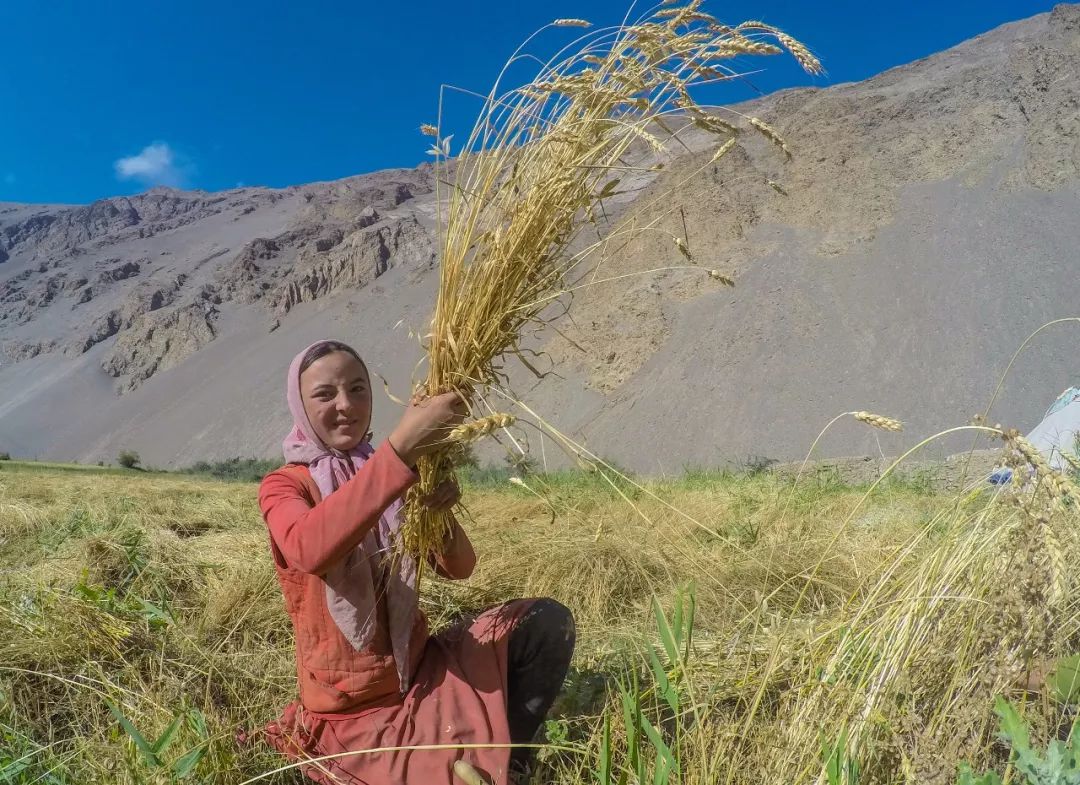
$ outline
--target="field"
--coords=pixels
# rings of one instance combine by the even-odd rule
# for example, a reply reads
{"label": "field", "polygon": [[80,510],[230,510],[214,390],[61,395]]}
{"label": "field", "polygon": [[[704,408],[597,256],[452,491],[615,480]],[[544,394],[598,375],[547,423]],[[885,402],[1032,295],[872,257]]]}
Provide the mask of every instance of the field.
{"label": "field", "polygon": [[[425,578],[423,606],[436,627],[458,614],[517,596],[553,596],[574,609],[580,644],[566,689],[545,729],[538,782],[655,783],[865,782],[956,783],[960,763],[1006,770],[1010,746],[998,743],[994,698],[1004,694],[1031,727],[1032,746],[1041,747],[1069,725],[1059,680],[1040,678],[1047,662],[1077,649],[1075,586],[1079,551],[1067,479],[997,496],[975,484],[961,495],[939,493],[924,484],[885,481],[874,487],[846,487],[819,477],[794,483],[763,473],[740,475],[699,472],[668,480],[606,482],[595,474],[528,475],[519,483],[486,481],[466,489],[469,527],[481,559],[475,576],[458,585]],[[294,695],[291,629],[274,576],[253,485],[187,476],[1,462],[0,467],[0,781],[14,783],[301,782],[303,778],[257,740],[239,745],[236,731],[257,729]]]}

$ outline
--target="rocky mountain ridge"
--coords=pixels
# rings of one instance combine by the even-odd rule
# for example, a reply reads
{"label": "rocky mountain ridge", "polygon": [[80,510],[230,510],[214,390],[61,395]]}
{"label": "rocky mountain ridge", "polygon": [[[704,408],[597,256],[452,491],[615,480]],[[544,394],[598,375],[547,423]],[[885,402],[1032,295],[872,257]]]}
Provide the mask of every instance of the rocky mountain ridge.
{"label": "rocky mountain ridge", "polygon": [[[261,305],[271,327],[295,306],[341,290],[362,288],[394,263],[431,264],[435,258],[431,232],[420,225],[413,211],[397,209],[405,202],[431,192],[431,169],[402,172],[399,180],[382,174],[280,191],[245,189],[223,194],[188,193],[160,187],[138,196],[106,199],[85,207],[38,209],[0,206],[0,241],[9,267],[22,266],[0,282],[0,328],[16,336],[0,344],[7,361],[16,362],[54,351],[74,357],[117,335],[117,339],[100,364],[105,372],[120,379],[119,391],[132,390],[155,373],[172,367],[216,337],[214,326],[223,304]],[[228,219],[228,246],[217,244],[204,254],[176,254],[212,219]],[[290,214],[281,230],[247,239],[246,217],[284,202]],[[67,323],[69,335],[38,338],[44,321]],[[146,253],[132,253],[131,246],[145,247]]]}

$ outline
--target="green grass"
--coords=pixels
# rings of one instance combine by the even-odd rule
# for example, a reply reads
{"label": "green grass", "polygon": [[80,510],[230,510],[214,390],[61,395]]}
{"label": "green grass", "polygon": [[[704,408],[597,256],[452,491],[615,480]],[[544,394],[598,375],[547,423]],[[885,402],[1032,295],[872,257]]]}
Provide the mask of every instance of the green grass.
{"label": "green grass", "polygon": [[92,465],[88,464],[47,462],[19,460],[0,461],[0,473],[9,472],[84,472],[108,474],[125,474],[140,471],[136,469],[125,469],[117,467]]}

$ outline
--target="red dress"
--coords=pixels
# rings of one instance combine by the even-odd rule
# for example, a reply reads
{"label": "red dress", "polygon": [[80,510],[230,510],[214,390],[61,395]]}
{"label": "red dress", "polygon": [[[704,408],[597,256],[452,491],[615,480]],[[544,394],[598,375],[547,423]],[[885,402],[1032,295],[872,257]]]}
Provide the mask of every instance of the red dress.
{"label": "red dress", "polygon": [[[293,760],[382,748],[439,745],[507,745],[510,740],[506,716],[507,642],[510,631],[532,602],[516,601],[486,611],[469,624],[460,624],[437,636],[429,637],[423,612],[417,610],[410,645],[411,687],[402,695],[389,636],[385,605],[378,601],[379,624],[371,644],[359,651],[342,635],[327,609],[325,584],[320,576],[358,545],[383,512],[418,479],[387,444],[380,446],[356,475],[324,500],[305,465],[288,465],[266,476],[260,486],[259,504],[269,530],[276,570],[295,633],[299,696],[266,731],[267,739]],[[355,785],[450,785],[454,760],[463,758],[497,784],[508,782],[509,748],[446,749],[399,750],[350,755],[304,765],[304,773],[316,782]]]}

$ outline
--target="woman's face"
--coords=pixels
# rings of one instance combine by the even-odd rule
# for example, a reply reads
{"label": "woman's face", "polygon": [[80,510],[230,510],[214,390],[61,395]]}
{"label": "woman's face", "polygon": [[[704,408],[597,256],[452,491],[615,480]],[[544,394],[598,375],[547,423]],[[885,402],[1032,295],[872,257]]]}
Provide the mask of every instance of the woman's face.
{"label": "woman's face", "polygon": [[371,393],[368,375],[362,363],[347,352],[338,351],[325,355],[314,362],[300,375],[300,392],[306,414],[315,432],[327,446],[345,452],[359,444],[367,432],[371,415]]}

